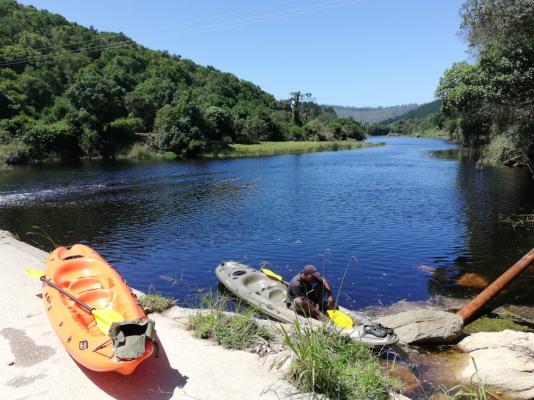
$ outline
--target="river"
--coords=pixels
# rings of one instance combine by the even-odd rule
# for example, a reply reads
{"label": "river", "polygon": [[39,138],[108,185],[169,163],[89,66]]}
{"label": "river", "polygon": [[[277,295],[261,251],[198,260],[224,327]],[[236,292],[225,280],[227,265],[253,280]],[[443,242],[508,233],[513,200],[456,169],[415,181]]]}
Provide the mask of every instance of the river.
{"label": "river", "polygon": [[[305,264],[314,263],[340,291],[340,303],[350,308],[390,304],[400,300],[424,300],[435,294],[465,297],[473,295],[478,290],[459,286],[455,281],[465,273],[474,272],[492,280],[533,246],[534,231],[500,222],[499,215],[532,213],[534,182],[527,171],[504,168],[475,169],[475,164],[459,157],[455,145],[432,139],[377,137],[370,141],[386,141],[386,146],[346,151],[228,160],[173,162],[83,162],[72,166],[58,165],[17,167],[0,175],[0,228],[13,232],[20,238],[50,252],[56,244],[88,243],[109,260],[134,288],[173,296],[182,304],[193,304],[198,293],[216,287],[214,269],[222,260],[236,260],[255,266],[266,261],[271,269],[289,279]],[[534,305],[534,299],[527,294],[534,282],[534,272],[530,268],[505,294],[512,302]]]}

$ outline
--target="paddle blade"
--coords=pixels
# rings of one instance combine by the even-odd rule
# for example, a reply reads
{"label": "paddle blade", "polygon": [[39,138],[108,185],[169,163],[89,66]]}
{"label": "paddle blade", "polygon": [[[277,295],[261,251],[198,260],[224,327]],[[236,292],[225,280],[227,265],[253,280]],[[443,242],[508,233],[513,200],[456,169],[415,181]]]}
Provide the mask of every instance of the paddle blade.
{"label": "paddle blade", "polygon": [[111,326],[113,322],[119,322],[124,320],[121,314],[113,310],[107,309],[93,309],[91,312],[94,317],[98,327],[101,332],[107,335]]}
{"label": "paddle blade", "polygon": [[264,268],[261,269],[261,270],[265,275],[269,276],[269,277],[281,282],[283,281],[283,278],[279,275],[275,273],[268,269]]}
{"label": "paddle blade", "polygon": [[327,310],[327,313],[330,318],[335,325],[341,328],[346,329],[352,329],[353,327],[353,321],[351,317],[341,311],[337,310]]}
{"label": "paddle blade", "polygon": [[34,278],[40,279],[42,276],[46,276],[45,275],[44,271],[36,269],[28,268],[28,267],[24,269],[24,271],[25,273]]}

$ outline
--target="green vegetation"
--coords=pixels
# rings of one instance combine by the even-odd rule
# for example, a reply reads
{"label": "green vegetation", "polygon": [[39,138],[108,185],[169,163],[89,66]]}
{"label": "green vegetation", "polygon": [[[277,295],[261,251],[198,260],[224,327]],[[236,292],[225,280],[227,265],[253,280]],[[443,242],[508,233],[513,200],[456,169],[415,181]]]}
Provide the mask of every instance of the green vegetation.
{"label": "green vegetation", "polygon": [[[534,96],[534,3],[529,0],[466,0],[461,9],[461,32],[467,41],[475,63],[457,62],[441,76],[436,93],[438,99],[406,114],[369,128],[369,133],[374,135],[393,133],[429,136],[435,133],[447,134],[449,138],[466,146],[483,149],[479,163],[486,164],[499,164],[511,160],[530,165],[534,155],[534,104],[532,100]],[[435,110],[441,102],[441,110]]]}
{"label": "green vegetation", "polygon": [[441,100],[436,100],[431,102],[423,104],[412,110],[399,116],[382,121],[382,123],[386,124],[390,124],[397,121],[401,120],[418,119],[422,119],[427,117],[433,114],[440,112],[442,103]]}
{"label": "green vegetation", "polygon": [[467,145],[480,146],[491,145],[485,159],[491,162],[503,161],[511,157],[519,157],[526,163],[530,163],[534,154],[534,104],[532,100],[534,96],[534,3],[529,0],[466,0],[461,9],[462,24],[461,31],[466,38],[476,62],[472,64],[461,62],[455,64],[445,72],[440,81],[436,93],[443,102],[443,112],[449,120],[450,131],[453,136]]}
{"label": "green vegetation", "polygon": [[15,164],[21,163],[25,162],[28,158],[28,153],[26,148],[22,145],[14,143],[8,143],[10,144],[0,145],[0,165]]}
{"label": "green vegetation", "polygon": [[464,385],[457,385],[451,388],[442,387],[437,390],[435,395],[430,399],[435,399],[462,400],[503,400],[502,396],[492,394],[492,393],[484,383],[476,383],[478,384]]}
{"label": "green vegetation", "polygon": [[203,154],[203,157],[208,158],[257,157],[284,154],[295,154],[322,151],[334,151],[368,147],[374,147],[383,145],[383,143],[377,144],[367,143],[356,141],[313,142],[307,141],[302,142],[263,142],[256,144],[247,145],[239,144],[233,144],[224,149],[210,153]]}
{"label": "green vegetation", "polygon": [[228,313],[229,307],[229,299],[224,297],[216,297],[213,293],[209,293],[200,297],[200,309],[198,310],[188,318],[188,329],[193,330],[196,336],[205,339],[213,339],[219,344],[226,348],[247,350],[251,348],[260,341],[271,339],[272,335],[266,327],[256,322],[254,318],[257,314],[255,310],[238,303],[232,313]]}
{"label": "green vegetation", "polygon": [[296,387],[304,391],[325,395],[331,399],[389,399],[388,391],[400,389],[400,382],[385,372],[370,349],[361,344],[347,337],[343,337],[336,331],[331,329],[315,330],[308,326],[301,326],[297,320],[294,324],[294,333],[290,334],[283,327],[284,343],[294,352],[295,356],[291,367],[290,380]]}
{"label": "green vegetation", "polygon": [[164,157],[152,148],[152,147],[145,143],[134,143],[126,153],[125,158],[135,160],[152,159],[156,159]]}
{"label": "green vegetation", "polygon": [[227,148],[232,144],[252,144],[264,141],[318,141],[363,140],[366,134],[365,127],[351,118],[338,118],[333,109],[316,104],[310,93],[294,91],[287,100],[278,101],[255,85],[209,66],[203,67],[179,56],[144,48],[122,34],[101,32],[69,22],[61,16],[21,5],[12,0],[0,0],[0,146],[18,149],[2,157],[2,164],[57,158],[67,160],[89,157],[113,158],[124,155],[133,158],[155,157],[154,151],[186,157],[193,157]]}
{"label": "green vegetation", "polygon": [[147,294],[140,297],[139,301],[144,310],[149,310],[155,312],[162,312],[174,306],[175,306],[175,302],[173,298],[163,296],[159,294]]}
{"label": "green vegetation", "polygon": [[527,327],[517,323],[512,317],[504,316],[493,318],[482,316],[464,327],[463,331],[467,333],[488,332],[499,332],[508,329],[525,332],[532,331]]}
{"label": "green vegetation", "polygon": [[443,386],[438,387],[435,393],[430,399],[440,399],[444,397],[451,400],[497,400],[499,399],[504,400],[508,399],[508,395],[504,398],[502,394],[496,395],[491,392],[485,382],[481,380],[478,374],[479,370],[474,358],[471,359],[475,369],[475,372],[471,378],[471,383],[468,385],[457,385],[451,388],[447,388]]}

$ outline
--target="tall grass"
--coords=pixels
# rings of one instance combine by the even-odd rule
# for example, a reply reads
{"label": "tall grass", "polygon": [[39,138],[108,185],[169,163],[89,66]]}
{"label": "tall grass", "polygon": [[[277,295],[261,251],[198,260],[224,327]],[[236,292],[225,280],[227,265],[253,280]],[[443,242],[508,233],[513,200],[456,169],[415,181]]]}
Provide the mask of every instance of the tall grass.
{"label": "tall grass", "polygon": [[143,143],[137,143],[133,144],[127,152],[124,158],[136,160],[152,159],[156,159],[161,158],[161,155],[153,149],[150,145]]}
{"label": "tall grass", "polygon": [[443,393],[448,396],[452,400],[497,400],[501,398],[491,393],[486,384],[479,376],[479,371],[475,359],[471,357],[475,370],[474,374],[471,377],[471,381],[470,385],[457,385],[448,389],[442,386],[438,389],[437,393]]}
{"label": "tall grass", "polygon": [[232,313],[229,312],[229,299],[221,296],[217,296],[212,293],[208,293],[201,296],[200,301],[200,309],[188,317],[188,328],[194,331],[195,336],[206,339],[213,339],[219,344],[226,348],[247,350],[251,348],[260,341],[269,340],[273,337],[266,327],[257,323],[254,318],[256,314],[255,310],[240,303],[237,304]]}
{"label": "tall grass", "polygon": [[29,158],[27,150],[23,145],[18,144],[14,143],[0,145],[0,171],[9,170],[9,166],[12,164],[17,164],[26,162]]}
{"label": "tall grass", "polygon": [[257,157],[286,154],[294,154],[324,151],[334,151],[368,147],[374,147],[383,145],[383,143],[378,144],[356,141],[341,141],[323,142],[305,141],[301,142],[291,141],[285,142],[262,142],[258,144],[231,144],[228,148],[222,149],[209,153],[203,154],[203,158],[223,158],[246,157]]}
{"label": "tall grass", "polygon": [[281,329],[285,344],[292,350],[295,356],[290,371],[290,381],[298,388],[304,391],[325,395],[330,399],[343,400],[348,399],[385,400],[389,398],[388,392],[400,389],[400,381],[386,373],[370,349],[362,344],[347,337],[343,337],[337,331],[330,329],[315,330],[308,326],[304,326],[295,320],[294,330],[291,334],[282,327]]}

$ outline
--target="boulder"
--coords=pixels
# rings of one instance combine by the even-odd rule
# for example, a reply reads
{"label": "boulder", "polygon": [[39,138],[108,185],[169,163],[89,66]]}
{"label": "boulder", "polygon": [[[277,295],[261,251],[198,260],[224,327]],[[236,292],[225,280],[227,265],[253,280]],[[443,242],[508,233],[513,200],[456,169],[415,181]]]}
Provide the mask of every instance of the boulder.
{"label": "boulder", "polygon": [[478,274],[474,273],[467,273],[463,275],[456,281],[458,285],[465,286],[465,287],[482,288],[486,288],[489,284],[488,280],[484,277]]}
{"label": "boulder", "polygon": [[459,337],[462,332],[463,322],[461,318],[454,314],[435,309],[427,308],[422,308],[386,316],[377,319],[377,321],[383,325],[394,329],[399,338],[399,342],[406,344],[447,343],[452,342]]}
{"label": "boulder", "polygon": [[530,333],[507,330],[500,332],[484,332],[476,333],[464,339],[459,343],[459,347],[471,357],[473,361],[469,362],[460,370],[458,378],[465,383],[478,382],[500,388],[516,397],[523,399],[534,399],[534,333]]}

